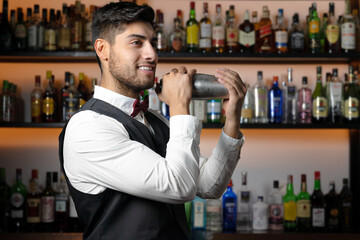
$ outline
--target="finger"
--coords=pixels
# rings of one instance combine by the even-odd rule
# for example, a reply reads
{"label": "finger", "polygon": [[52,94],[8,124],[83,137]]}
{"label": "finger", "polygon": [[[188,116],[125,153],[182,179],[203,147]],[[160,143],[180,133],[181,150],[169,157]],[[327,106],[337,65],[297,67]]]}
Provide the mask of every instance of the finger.
{"label": "finger", "polygon": [[169,72],[178,73],[179,70],[176,68],[174,68]]}
{"label": "finger", "polygon": [[246,86],[239,75],[234,71],[228,69],[224,70],[218,69],[215,71],[217,72],[215,76],[225,81],[229,81],[234,87],[239,88],[244,92],[246,91]]}
{"label": "finger", "polygon": [[190,79],[194,79],[193,78],[196,73],[196,69],[191,69],[188,73],[188,74],[190,78]]}
{"label": "finger", "polygon": [[189,73],[188,72],[187,70],[184,66],[180,66],[179,68],[179,72],[185,74]]}

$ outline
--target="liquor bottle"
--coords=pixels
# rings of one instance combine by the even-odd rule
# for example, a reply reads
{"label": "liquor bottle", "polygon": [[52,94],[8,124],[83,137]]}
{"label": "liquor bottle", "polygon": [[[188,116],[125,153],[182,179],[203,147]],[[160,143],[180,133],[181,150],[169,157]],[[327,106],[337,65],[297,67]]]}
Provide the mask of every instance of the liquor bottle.
{"label": "liquor bottle", "polygon": [[270,230],[279,231],[283,230],[283,203],[282,199],[283,197],[279,189],[279,181],[275,180],[273,183],[273,189],[269,199],[269,228]]}
{"label": "liquor bottle", "polygon": [[283,98],[281,89],[279,88],[278,81],[278,76],[274,76],[273,79],[273,84],[268,94],[269,110],[269,122],[272,123],[282,123],[283,111],[282,106],[283,108]]}
{"label": "liquor bottle", "polygon": [[88,17],[86,18],[85,25],[85,47],[86,51],[92,51],[94,50],[94,46],[92,32],[93,14],[94,13],[96,8],[95,5],[90,5],[90,9]]}
{"label": "liquor bottle", "polygon": [[181,20],[178,15],[178,17],[176,18],[174,18],[174,29],[170,36],[170,51],[173,52],[180,52],[184,51],[185,47],[185,41],[186,35],[185,31],[181,28]]}
{"label": "liquor bottle", "polygon": [[208,16],[208,4],[209,3],[205,2],[203,4],[203,17],[200,21],[200,35],[199,46],[200,50],[202,53],[206,53],[211,51],[212,43],[212,35],[211,37],[212,31],[212,25],[211,21]]}
{"label": "liquor bottle", "polygon": [[46,172],[46,186],[41,195],[41,208],[42,206],[41,215],[41,228],[43,232],[52,232],[54,231],[55,211],[55,192],[52,187],[51,184],[51,172]]}
{"label": "liquor bottle", "polygon": [[17,170],[16,168],[16,183],[11,187],[10,194],[11,207],[10,222],[10,228],[12,232],[24,232],[25,230],[25,215],[27,196],[27,190],[26,186],[22,183],[22,169],[18,168]]}
{"label": "liquor bottle", "polygon": [[323,90],[322,79],[322,70],[321,66],[317,66],[317,80],[315,89],[312,96],[312,122],[315,123],[324,123],[327,121],[328,113],[328,103],[326,97],[326,96]]}
{"label": "liquor bottle", "polygon": [[304,31],[299,22],[299,14],[297,13],[296,12],[293,16],[292,26],[291,27],[289,40],[290,42],[289,47],[290,45],[290,51],[293,53],[304,52],[305,48],[305,46],[304,41],[305,43]]}
{"label": "liquor bottle", "polygon": [[81,15],[81,2],[78,0],[75,3],[74,11],[71,15],[70,24],[71,22],[71,50],[76,51],[81,51],[82,49],[83,29],[83,23],[84,23],[83,19]]}
{"label": "liquor bottle", "polygon": [[283,9],[279,9],[278,12],[278,22],[276,26],[274,31],[275,33],[275,51],[278,53],[284,53],[288,52],[288,32],[286,27],[284,23],[284,18]]}
{"label": "liquor bottle", "polygon": [[35,86],[31,93],[31,121],[34,122],[41,122],[42,120],[42,96],[43,94],[41,88],[41,79],[40,75],[36,75],[35,78]]}
{"label": "liquor bottle", "polygon": [[59,50],[63,50],[65,51],[70,50],[71,42],[71,25],[69,15],[69,9],[66,4],[65,2],[63,5],[62,12],[63,12],[61,17],[60,24],[59,37],[58,44],[58,48]]}
{"label": "liquor bottle", "polygon": [[239,196],[238,206],[237,217],[237,227],[236,225],[237,232],[250,232],[251,230],[251,218],[250,197],[250,191],[248,190],[247,183],[247,174],[246,170],[241,172],[242,185],[239,192],[238,196]]}
{"label": "liquor bottle", "polygon": [[0,122],[10,122],[13,117],[13,113],[14,113],[13,109],[13,105],[11,99],[10,90],[10,86],[8,80],[3,80],[3,87],[0,102],[1,102]]}
{"label": "liquor bottle", "polygon": [[253,91],[250,86],[246,81],[245,83],[247,90],[243,104],[242,108],[241,113],[240,123],[253,123],[254,113],[254,96]]}
{"label": "liquor bottle", "polygon": [[26,223],[28,232],[39,232],[40,230],[41,218],[41,195],[40,190],[38,184],[38,170],[33,168],[32,172],[32,176],[30,180],[29,187],[29,191],[27,197],[27,215],[26,213],[27,218]]}
{"label": "liquor bottle", "polygon": [[262,53],[273,52],[273,38],[272,27],[272,23],[270,19],[270,11],[269,11],[267,6],[263,6],[263,10],[262,17],[259,23],[259,37],[257,41],[258,43],[256,52]]}
{"label": "liquor bottle", "polygon": [[68,121],[71,117],[77,110],[79,105],[79,101],[78,92],[75,86],[74,75],[72,74],[70,74],[69,79],[69,88],[66,89],[64,95],[64,107],[65,121]]}
{"label": "liquor bottle", "polygon": [[257,74],[257,82],[255,86],[254,87],[254,122],[257,123],[267,123],[268,121],[268,91],[263,81],[263,75],[262,71],[258,71]]}
{"label": "liquor bottle", "polygon": [[235,9],[234,5],[230,5],[229,16],[228,23],[226,27],[226,46],[227,52],[231,53],[238,52],[239,50],[239,35],[238,37],[239,32],[238,28],[235,23]]}
{"label": "liquor bottle", "polygon": [[169,120],[170,116],[169,107],[166,103],[162,102],[161,103],[161,113],[165,118]]}
{"label": "liquor bottle", "polygon": [[309,48],[309,52],[312,53],[320,53],[320,20],[318,17],[317,9],[317,5],[314,1],[314,3],[312,3],[312,11],[310,16],[308,25],[309,33],[308,42]]}
{"label": "liquor bottle", "polygon": [[192,228],[190,229],[195,230],[205,230],[206,228],[206,200],[196,196],[192,201],[192,209],[191,213],[192,213],[191,219],[192,225],[191,223]]}
{"label": "liquor bottle", "polygon": [[0,24],[0,49],[3,51],[7,51],[12,50],[12,30],[10,24],[8,20],[8,2],[7,0],[3,0],[3,7],[2,16]]}
{"label": "liquor bottle", "polygon": [[360,20],[358,14],[358,9],[353,9],[352,12],[352,14],[355,20],[356,28],[356,35],[355,40],[356,38],[356,52],[360,52]]}
{"label": "liquor bottle", "polygon": [[18,8],[17,11],[18,14],[14,32],[14,46],[16,50],[24,51],[27,47],[27,31],[24,20],[24,16],[22,10],[22,8]]}
{"label": "liquor bottle", "polygon": [[252,207],[253,216],[252,219],[252,226],[253,232],[261,231],[265,231],[268,229],[269,225],[269,220],[268,216],[269,216],[268,212],[269,210],[268,206],[263,200],[263,196],[258,196],[258,200]]}
{"label": "liquor bottle", "polygon": [[44,34],[44,50],[47,51],[53,51],[57,50],[56,30],[55,15],[55,11],[54,9],[50,9],[50,18],[48,23],[45,27]]}
{"label": "liquor bottle", "polygon": [[287,184],[286,193],[283,197],[284,207],[284,224],[283,222],[284,231],[290,232],[295,231],[297,226],[296,222],[297,212],[296,195],[294,194],[293,185],[293,177],[292,175],[288,175],[287,180]]}
{"label": "liquor bottle", "polygon": [[222,232],[222,223],[221,200],[219,199],[207,199],[206,202],[206,231],[209,231],[214,233],[218,233]]}
{"label": "liquor bottle", "polygon": [[60,120],[63,122],[67,121],[66,120],[66,104],[67,90],[70,86],[70,77],[71,73],[69,72],[65,72],[65,84],[63,88],[61,88],[60,93],[60,105],[61,113]]}
{"label": "liquor bottle", "polygon": [[55,193],[56,194],[57,194],[58,186],[59,188],[58,183],[58,172],[54,171],[53,173],[52,171],[52,179],[51,186]]}
{"label": "liquor bottle", "polygon": [[323,87],[323,91],[325,92],[326,96],[328,96],[327,91],[328,93],[328,89],[327,88],[330,83],[332,79],[332,73],[328,72],[326,74],[326,81]]}
{"label": "liquor bottle", "polygon": [[159,10],[156,11],[157,19],[157,25],[155,30],[157,41],[156,47],[157,51],[162,52],[166,52],[167,50],[167,37],[163,27],[164,23],[163,13]]}
{"label": "liquor bottle", "polygon": [[61,175],[60,182],[55,199],[55,220],[56,224],[55,231],[58,232],[67,232],[68,230],[68,225],[69,205],[69,196],[66,182],[64,174],[62,173]]}
{"label": "liquor bottle", "polygon": [[345,0],[345,13],[342,17],[340,25],[341,27],[341,51],[345,53],[354,52],[356,48],[356,31],[355,20],[351,13],[351,5],[350,0]]}
{"label": "liquor bottle", "polygon": [[212,28],[212,44],[213,52],[218,53],[222,53],[224,52],[225,44],[225,30],[221,14],[221,6],[222,5],[218,4],[216,6],[216,15],[214,24]]}
{"label": "liquor bottle", "polygon": [[325,50],[326,53],[339,53],[340,51],[340,32],[336,17],[334,15],[334,11],[335,5],[334,7],[334,2],[330,2],[329,5],[329,15],[328,19],[326,23],[326,27]]}
{"label": "liquor bottle", "polygon": [[303,87],[298,90],[298,115],[299,123],[305,123],[310,124],[311,122],[312,101],[312,96],[311,89],[308,88],[307,83],[307,77],[303,77],[302,80],[302,86]]}
{"label": "liquor bottle", "polygon": [[78,94],[78,108],[81,108],[86,102],[89,98],[89,94],[88,89],[85,83],[84,74],[85,73],[80,72],[79,75],[79,83],[77,88]]}
{"label": "liquor bottle", "polygon": [[27,8],[27,12],[26,10],[27,13],[25,23],[26,28],[27,30],[32,20],[32,8]]}
{"label": "liquor bottle", "polygon": [[219,99],[213,99],[211,100],[207,100],[207,122],[210,123],[220,123],[221,118],[222,108],[221,100]]}
{"label": "liquor bottle", "polygon": [[186,48],[188,52],[197,52],[199,47],[199,24],[196,19],[195,6],[195,2],[191,1],[190,4],[190,15],[189,19],[186,23],[187,43]]}
{"label": "liquor bottle", "polygon": [[345,116],[344,121],[350,123],[357,123],[359,118],[359,101],[360,97],[359,92],[356,85],[355,84],[354,80],[353,67],[349,65],[349,69],[348,80],[349,82],[347,90],[345,93],[344,100],[344,114]]}
{"label": "liquor bottle", "polygon": [[193,112],[195,117],[196,117],[203,122],[207,122],[207,107],[208,101],[204,100],[193,100]]}
{"label": "liquor bottle", "polygon": [[38,34],[37,41],[38,39],[38,44],[37,44],[39,48],[38,50],[43,50],[44,48],[45,28],[47,24],[47,10],[48,9],[44,8],[42,10],[42,17],[39,26],[38,30]]}
{"label": "liquor bottle", "polygon": [[231,179],[228,185],[227,189],[222,198],[223,204],[223,232],[226,233],[235,233],[236,231],[237,207],[237,197],[233,190],[232,191],[233,184]]}
{"label": "liquor bottle", "polygon": [[300,232],[309,232],[311,229],[311,205],[310,196],[307,190],[306,174],[301,174],[301,189],[298,195],[297,196],[297,203],[296,201],[297,209],[297,230]]}
{"label": "liquor bottle", "polygon": [[343,187],[340,193],[340,227],[343,232],[352,232],[353,230],[353,220],[352,199],[352,194],[350,189],[348,185],[348,179],[344,177],[343,182]]}
{"label": "liquor bottle", "polygon": [[325,49],[326,30],[327,25],[326,24],[328,21],[328,15],[327,13],[323,13],[323,17],[321,22],[320,35],[320,53],[324,53]]}
{"label": "liquor bottle", "polygon": [[10,200],[9,202],[10,196],[10,188],[6,183],[6,179],[5,175],[6,171],[5,168],[0,168],[0,233],[3,233],[8,231],[9,220],[10,214]]}
{"label": "liquor bottle", "polygon": [[55,104],[56,106],[56,97],[55,90],[53,89],[51,81],[52,81],[52,72],[48,70],[46,73],[46,77],[48,81],[48,84],[43,95],[42,102],[42,121],[45,122],[54,122],[56,119]]}
{"label": "liquor bottle", "polygon": [[312,223],[311,221],[312,226],[312,230],[313,232],[317,232],[324,231],[325,229],[325,199],[323,194],[321,190],[320,176],[320,172],[319,171],[315,171],[315,179],[314,190],[311,196],[311,215]]}
{"label": "liquor bottle", "polygon": [[244,16],[244,21],[239,27],[239,40],[240,52],[244,53],[247,52],[251,52],[251,53],[255,52],[255,45],[256,35],[255,28],[254,24],[249,21],[249,10],[246,10]]}
{"label": "liquor bottle", "polygon": [[[92,85],[90,93],[90,98],[92,98],[94,94],[94,90],[96,85],[97,85],[97,78],[92,78]],[[150,95],[149,98],[149,104],[151,104],[150,101]],[[155,89],[154,89],[155,87],[151,88],[155,91]],[[155,81],[157,81],[156,79]],[[149,106],[150,108],[150,105]]]}
{"label": "liquor bottle", "polygon": [[252,14],[252,18],[251,22],[254,26],[255,32],[255,42],[254,51],[255,53],[258,48],[257,45],[258,47],[259,33],[259,24],[257,11],[253,11]]}
{"label": "liquor bottle", "polygon": [[28,40],[27,38],[27,48],[29,51],[33,51],[38,50],[39,46],[38,45],[39,25],[41,21],[40,19],[39,10],[39,5],[35,4],[34,7],[34,14],[30,22],[29,23],[27,31],[28,35],[27,33]]}
{"label": "liquor bottle", "polygon": [[297,91],[296,87],[293,83],[292,68],[288,68],[288,75],[287,73],[288,78],[286,90],[287,92],[286,97],[287,105],[286,103],[287,108],[285,112],[284,110],[284,114],[286,117],[286,122],[289,123],[296,123],[298,114],[297,113],[297,102],[298,98],[297,95]]}
{"label": "liquor bottle", "polygon": [[342,82],[338,79],[338,69],[334,67],[331,79],[327,84],[326,90],[327,92],[327,96],[329,108],[329,117],[331,122],[334,123],[339,123],[341,122],[342,112],[341,114],[343,102],[343,86]]}
{"label": "liquor bottle", "polygon": [[336,192],[335,186],[335,182],[331,180],[330,185],[330,191],[325,196],[325,207],[326,205],[325,212],[325,219],[326,230],[329,232],[338,232],[339,230],[340,225],[339,219],[340,221],[340,208],[339,210],[340,205],[339,200],[339,196]]}

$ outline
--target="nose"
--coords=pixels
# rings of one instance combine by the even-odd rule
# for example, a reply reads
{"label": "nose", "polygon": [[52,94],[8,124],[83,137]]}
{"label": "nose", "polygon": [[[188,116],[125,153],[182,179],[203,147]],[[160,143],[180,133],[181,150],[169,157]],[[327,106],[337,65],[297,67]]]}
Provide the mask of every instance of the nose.
{"label": "nose", "polygon": [[144,47],[144,49],[143,56],[146,61],[149,61],[157,63],[158,58],[156,50],[152,45],[150,42],[147,42]]}

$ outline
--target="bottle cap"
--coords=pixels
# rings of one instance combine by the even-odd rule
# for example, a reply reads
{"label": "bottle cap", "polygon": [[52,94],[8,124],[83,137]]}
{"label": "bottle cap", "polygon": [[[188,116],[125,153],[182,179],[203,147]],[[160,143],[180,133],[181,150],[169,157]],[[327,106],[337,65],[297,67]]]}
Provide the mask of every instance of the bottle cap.
{"label": "bottle cap", "polygon": [[305,75],[302,79],[302,82],[305,86],[307,83],[307,77]]}
{"label": "bottle cap", "polygon": [[58,182],[58,172],[54,171],[53,173],[52,171],[52,181],[54,182]]}
{"label": "bottle cap", "polygon": [[278,82],[278,76],[274,76],[273,79],[274,82]]}
{"label": "bottle cap", "polygon": [[301,180],[302,182],[306,182],[306,174],[301,174]]}
{"label": "bottle cap", "polygon": [[320,171],[315,171],[314,176],[315,174],[315,180],[320,180]]}
{"label": "bottle cap", "polygon": [[258,80],[262,80],[263,78],[263,72],[261,71],[259,71],[257,72]]}
{"label": "bottle cap", "polygon": [[40,5],[36,4],[34,6],[34,13],[39,13],[39,6]]}
{"label": "bottle cap", "polygon": [[191,1],[193,2],[190,2],[190,9],[193,10],[195,9],[195,2]]}
{"label": "bottle cap", "polygon": [[231,179],[228,185],[228,187],[233,187],[233,184]]}
{"label": "bottle cap", "polygon": [[274,180],[273,184],[273,188],[277,188],[275,189],[279,188],[279,181],[278,180]]}
{"label": "bottle cap", "polygon": [[338,75],[338,69],[337,68],[333,68],[332,73],[333,77],[337,77]]}
{"label": "bottle cap", "polygon": [[263,196],[258,196],[258,200],[262,202],[263,202]]}
{"label": "bottle cap", "polygon": [[293,176],[289,174],[287,180],[288,178],[288,183],[293,183]]}
{"label": "bottle cap", "polygon": [[22,172],[22,169],[21,168],[17,168],[16,171],[17,176],[19,173],[21,176]]}
{"label": "bottle cap", "polygon": [[348,184],[348,178],[343,178],[343,184],[346,185]]}
{"label": "bottle cap", "polygon": [[38,179],[38,170],[36,169],[32,169],[32,179]]}

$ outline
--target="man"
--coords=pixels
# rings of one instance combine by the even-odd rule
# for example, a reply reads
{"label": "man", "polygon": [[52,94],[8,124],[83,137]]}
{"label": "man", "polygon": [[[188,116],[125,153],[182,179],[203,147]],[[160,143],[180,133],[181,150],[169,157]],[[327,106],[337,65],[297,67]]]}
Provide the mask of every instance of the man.
{"label": "man", "polygon": [[226,188],[239,159],[240,150],[244,140],[239,130],[241,110],[246,88],[236,72],[221,68],[216,70],[216,76],[229,92],[229,98],[226,102],[226,122],[218,143],[209,159],[201,158],[199,147],[201,123],[197,118],[189,115],[189,105],[192,94],[192,76],[196,73],[193,69],[189,71],[184,67],[175,68],[163,77],[162,91],[157,96],[170,106],[170,123],[154,113],[146,109],[139,100],[139,93],[153,86],[157,61],[155,32],[152,26],[154,11],[148,6],[140,6],[127,2],[119,2],[106,5],[95,13],[93,25],[94,46],[102,74],[100,87],[96,85],[93,99],[89,100],[68,122],[59,138],[60,145],[59,150],[61,163],[80,219],[84,226],[84,239],[186,239],[188,232],[184,208],[184,203],[191,200],[197,195],[203,198],[219,198]]}

